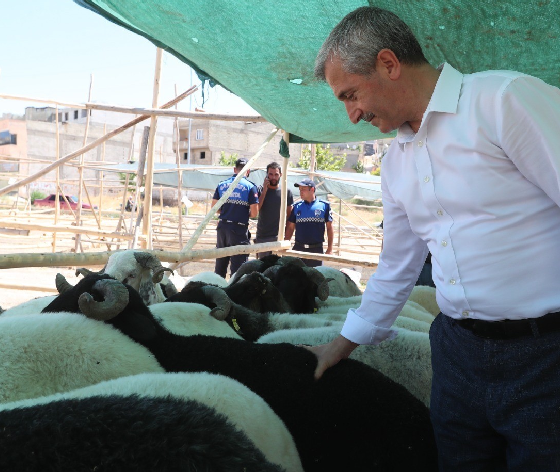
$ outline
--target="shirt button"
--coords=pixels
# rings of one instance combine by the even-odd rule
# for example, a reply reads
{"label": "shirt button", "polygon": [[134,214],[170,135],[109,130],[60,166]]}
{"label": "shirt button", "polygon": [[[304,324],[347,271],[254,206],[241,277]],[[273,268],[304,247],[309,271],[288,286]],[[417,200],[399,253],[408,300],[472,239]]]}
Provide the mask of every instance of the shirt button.
{"label": "shirt button", "polygon": [[467,311],[463,311],[462,314],[463,317],[467,317],[469,316],[469,312]]}
{"label": "shirt button", "polygon": [[456,281],[455,279],[450,279],[450,283],[451,285],[455,285]]}
{"label": "shirt button", "polygon": [[442,210],[438,210],[437,213],[438,216],[442,216],[443,215],[443,211]]}
{"label": "shirt button", "polygon": [[421,141],[418,141],[417,145],[419,146],[417,147],[422,147],[424,143],[422,143],[424,142],[420,140]]}
{"label": "shirt button", "polygon": [[429,176],[425,176],[424,178],[424,182],[428,183],[430,181],[430,177]]}
{"label": "shirt button", "polygon": [[445,247],[447,246],[447,241],[445,240],[444,239],[441,243],[442,246]]}

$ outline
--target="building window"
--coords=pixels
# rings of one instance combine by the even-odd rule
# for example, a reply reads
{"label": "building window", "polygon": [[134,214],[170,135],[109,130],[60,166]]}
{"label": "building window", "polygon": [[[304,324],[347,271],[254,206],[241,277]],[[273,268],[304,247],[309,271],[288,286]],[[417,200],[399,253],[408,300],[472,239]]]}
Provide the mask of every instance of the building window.
{"label": "building window", "polygon": [[203,138],[203,129],[197,129],[196,132],[196,140],[202,140]]}
{"label": "building window", "polygon": [[201,151],[200,154],[200,159],[205,159],[205,151]]}
{"label": "building window", "polygon": [[82,110],[82,118],[85,118],[87,115],[87,110]]}
{"label": "building window", "polygon": [[5,130],[7,131],[1,131],[0,134],[0,145],[9,145],[13,144],[16,145],[17,143],[17,135],[15,134],[11,134],[9,130]]}
{"label": "building window", "polygon": [[74,119],[78,119],[79,117],[79,112],[80,111],[76,110],[74,112]]}
{"label": "building window", "polygon": [[188,160],[188,152],[185,152],[184,155],[184,160]]}
{"label": "building window", "polygon": [[68,121],[69,117],[69,113],[67,112],[65,112],[64,115],[64,121]]}

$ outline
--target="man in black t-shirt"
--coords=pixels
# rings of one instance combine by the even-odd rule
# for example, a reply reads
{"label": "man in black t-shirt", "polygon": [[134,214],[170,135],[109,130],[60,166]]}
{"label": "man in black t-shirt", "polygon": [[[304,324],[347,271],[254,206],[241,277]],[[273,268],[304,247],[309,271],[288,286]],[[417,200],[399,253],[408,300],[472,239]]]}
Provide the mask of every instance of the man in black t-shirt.
{"label": "man in black t-shirt", "polygon": [[[272,162],[266,167],[267,175],[262,186],[258,187],[259,193],[259,215],[255,243],[272,242],[278,240],[278,233],[280,216],[281,196],[280,179],[282,175],[281,167],[277,162]],[[293,202],[293,194],[289,188],[287,191],[287,219],[290,215]],[[257,258],[261,258],[272,253],[269,251],[257,253]]]}

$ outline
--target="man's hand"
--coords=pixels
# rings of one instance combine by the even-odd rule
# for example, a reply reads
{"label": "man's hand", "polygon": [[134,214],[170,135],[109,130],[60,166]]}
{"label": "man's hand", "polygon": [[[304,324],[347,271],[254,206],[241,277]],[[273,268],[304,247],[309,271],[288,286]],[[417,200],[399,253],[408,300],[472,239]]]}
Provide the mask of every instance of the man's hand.
{"label": "man's hand", "polygon": [[270,181],[269,180],[266,176],[263,182],[263,193],[267,191],[268,190]]}
{"label": "man's hand", "polygon": [[342,336],[339,336],[331,342],[327,344],[316,346],[303,346],[307,349],[315,354],[318,359],[318,364],[314,374],[316,381],[320,378],[327,369],[337,364],[340,360],[348,358],[351,352],[359,345],[350,341]]}

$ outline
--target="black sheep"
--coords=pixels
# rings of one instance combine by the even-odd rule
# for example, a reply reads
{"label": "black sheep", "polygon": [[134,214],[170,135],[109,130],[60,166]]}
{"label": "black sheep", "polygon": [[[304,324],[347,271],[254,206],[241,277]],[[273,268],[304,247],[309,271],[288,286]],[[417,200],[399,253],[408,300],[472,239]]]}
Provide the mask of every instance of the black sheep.
{"label": "black sheep", "polygon": [[[167,372],[208,372],[228,376],[240,382],[263,398],[284,422],[294,438],[304,469],[308,472],[343,471],[373,471],[437,470],[436,448],[427,408],[404,388],[364,364],[346,359],[327,371],[319,381],[315,381],[313,375],[317,362],[316,357],[306,349],[286,344],[271,345],[250,343],[241,340],[201,336],[182,337],[172,334],[153,319],[149,310],[134,290],[128,287],[127,305],[110,314],[105,307],[99,311],[90,297],[79,294],[77,289],[84,280],[71,290],[64,292],[58,298],[79,296],[82,300],[81,307],[89,306],[94,317],[97,313],[122,332],[149,349]],[[107,292],[106,281],[91,287],[96,294]],[[72,301],[62,305],[75,306]],[[150,328],[141,328],[148,323]]]}
{"label": "black sheep", "polygon": [[193,400],[184,401],[170,397],[142,398],[134,395],[128,396],[111,395],[90,397],[82,399],[68,399],[0,412],[0,470],[74,472],[78,470],[151,472],[156,471],[226,471],[281,472],[281,467],[270,463],[245,434],[235,429],[227,419],[208,406]]}

